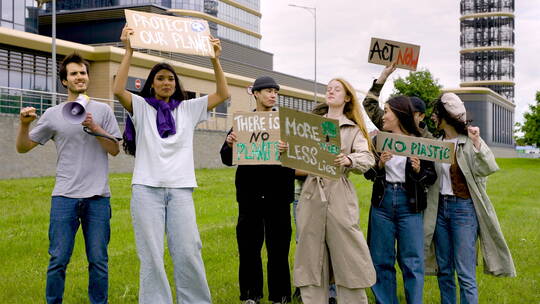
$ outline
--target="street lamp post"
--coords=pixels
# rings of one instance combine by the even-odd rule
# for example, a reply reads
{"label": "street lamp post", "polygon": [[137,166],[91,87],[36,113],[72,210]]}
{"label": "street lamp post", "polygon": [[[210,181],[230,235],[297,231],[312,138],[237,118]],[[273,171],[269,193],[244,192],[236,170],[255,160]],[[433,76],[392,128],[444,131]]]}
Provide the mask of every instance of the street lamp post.
{"label": "street lamp post", "polygon": [[317,25],[316,18],[316,7],[314,7],[302,6],[293,4],[289,4],[289,6],[294,7],[301,8],[306,10],[311,13],[314,18],[314,81],[313,85],[314,95],[314,101],[316,104],[317,100],[317,28],[316,23]]}
{"label": "street lamp post", "polygon": [[57,104],[57,98],[56,94],[57,92],[56,88],[57,80],[57,73],[56,50],[56,0],[52,0],[52,94],[53,92],[52,99],[52,104],[53,106]]}
{"label": "street lamp post", "polygon": [[51,52],[52,56],[52,85],[51,89],[52,95],[52,106],[56,105],[56,93],[57,93],[56,89],[57,77],[56,54],[56,0],[36,0],[38,3],[38,7],[41,8],[45,3],[52,2],[52,30],[51,34],[52,42],[51,46],[52,50]]}

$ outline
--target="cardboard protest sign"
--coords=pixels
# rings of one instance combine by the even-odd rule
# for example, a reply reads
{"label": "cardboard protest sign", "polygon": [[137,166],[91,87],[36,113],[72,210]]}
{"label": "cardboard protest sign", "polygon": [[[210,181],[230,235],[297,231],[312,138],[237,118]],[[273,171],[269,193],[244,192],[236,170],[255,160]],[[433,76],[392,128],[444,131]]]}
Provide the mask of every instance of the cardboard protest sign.
{"label": "cardboard protest sign", "polygon": [[451,142],[446,142],[439,140],[428,139],[419,137],[409,136],[384,132],[379,132],[377,135],[377,151],[382,152],[387,151],[392,153],[392,154],[410,157],[417,157],[421,159],[437,162],[452,163],[454,158],[455,145]]}
{"label": "cardboard protest sign", "polygon": [[233,116],[233,129],[237,136],[237,141],[233,146],[233,164],[245,165],[266,164],[280,164],[278,146],[280,134],[279,116],[277,112],[236,112]]}
{"label": "cardboard protest sign", "polygon": [[420,50],[420,46],[416,45],[377,38],[372,38],[368,58],[368,62],[387,66],[396,61],[396,67],[416,71]]}
{"label": "cardboard protest sign", "polygon": [[335,179],[339,178],[340,168],[334,165],[334,161],[336,157],[340,152],[340,134],[339,121],[332,119],[328,119],[318,115],[305,113],[287,108],[281,107],[279,111],[281,140],[288,143],[288,150],[281,155],[281,161],[283,166],[304,170],[312,174],[329,178]]}
{"label": "cardboard protest sign", "polygon": [[134,33],[130,38],[131,47],[197,55],[211,57],[215,57],[213,47],[210,41],[210,33],[207,21],[198,19],[185,18],[155,14],[129,10],[124,10],[126,19],[128,26],[134,28]]}

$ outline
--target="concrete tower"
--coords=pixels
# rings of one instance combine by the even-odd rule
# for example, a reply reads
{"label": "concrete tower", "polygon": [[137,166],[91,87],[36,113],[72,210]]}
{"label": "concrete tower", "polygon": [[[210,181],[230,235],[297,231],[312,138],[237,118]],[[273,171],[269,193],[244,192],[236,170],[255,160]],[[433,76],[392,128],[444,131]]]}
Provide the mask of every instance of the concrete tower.
{"label": "concrete tower", "polygon": [[461,0],[461,16],[460,20],[461,34],[461,87],[484,87],[489,88],[513,102],[514,96],[514,13],[514,0]]}

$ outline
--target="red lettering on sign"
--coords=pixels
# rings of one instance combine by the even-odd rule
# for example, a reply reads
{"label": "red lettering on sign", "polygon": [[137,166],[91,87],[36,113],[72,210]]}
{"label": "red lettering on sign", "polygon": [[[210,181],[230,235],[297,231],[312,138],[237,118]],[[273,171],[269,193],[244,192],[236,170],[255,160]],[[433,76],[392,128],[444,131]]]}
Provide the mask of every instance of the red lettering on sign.
{"label": "red lettering on sign", "polygon": [[406,48],[404,54],[403,53],[401,49],[399,50],[397,60],[397,65],[401,64],[416,68],[419,56],[419,54],[416,54],[416,58],[412,57],[414,56],[414,52],[412,48]]}

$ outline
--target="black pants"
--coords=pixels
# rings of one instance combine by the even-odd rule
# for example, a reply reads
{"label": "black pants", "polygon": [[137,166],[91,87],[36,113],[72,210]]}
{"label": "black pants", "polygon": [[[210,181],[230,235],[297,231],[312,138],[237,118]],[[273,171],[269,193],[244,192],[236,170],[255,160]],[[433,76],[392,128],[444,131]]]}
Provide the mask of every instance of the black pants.
{"label": "black pants", "polygon": [[266,237],[266,247],[268,256],[267,269],[269,300],[273,302],[281,302],[283,298],[290,302],[291,294],[290,272],[288,258],[292,231],[291,226],[290,206],[289,202],[273,201],[259,199],[257,200],[239,202],[239,215],[236,229],[239,252],[239,272],[240,300],[252,299],[257,300],[263,298],[263,275],[261,253],[263,243]]}

